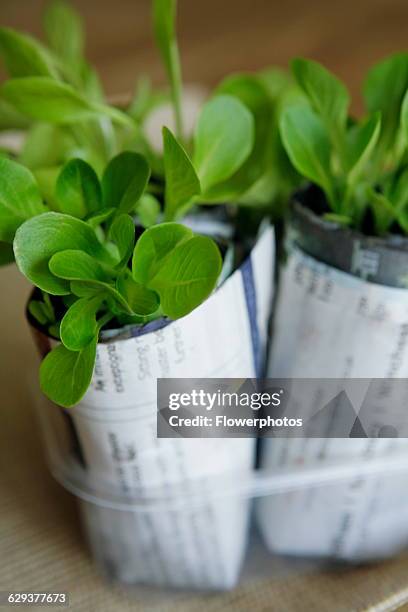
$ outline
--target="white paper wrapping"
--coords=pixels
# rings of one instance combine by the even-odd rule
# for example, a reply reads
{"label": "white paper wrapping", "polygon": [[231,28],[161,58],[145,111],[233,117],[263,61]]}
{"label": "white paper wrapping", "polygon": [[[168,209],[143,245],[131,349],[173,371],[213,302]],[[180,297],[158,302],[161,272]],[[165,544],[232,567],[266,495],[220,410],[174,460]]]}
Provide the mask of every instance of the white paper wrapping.
{"label": "white paper wrapping", "polygon": [[[321,263],[294,248],[281,272],[279,297],[274,322],[273,338],[268,369],[268,377],[309,378],[377,378],[408,377],[408,291],[369,283]],[[356,561],[387,556],[408,544],[408,478],[400,475],[377,478],[355,478],[345,483],[305,489],[260,500],[257,505],[258,520],[267,545],[271,550],[285,554],[326,556]],[[408,449],[408,441],[404,439],[266,439],[262,441],[261,467],[272,470],[322,462],[350,460],[353,456],[363,461],[380,454]]]}
{"label": "white paper wrapping", "polygon": [[[259,375],[266,347],[268,322],[272,300],[274,260],[274,233],[269,227],[263,233],[246,262],[203,304],[189,315],[158,330],[136,337],[98,345],[96,366],[91,386],[83,400],[69,414],[72,421],[68,427],[77,439],[76,445],[68,443],[72,455],[63,457],[65,474],[68,460],[78,465],[80,459],[85,467],[81,474],[83,491],[99,492],[99,497],[138,495],[142,500],[154,486],[170,493],[172,485],[181,486],[185,494],[199,477],[230,475],[238,480],[253,468],[255,447],[254,439],[157,439],[156,434],[156,390],[158,377],[186,378],[233,377],[252,377]],[[235,585],[246,547],[250,502],[239,498],[211,499],[211,487],[208,483],[201,492],[202,504],[190,509],[137,512],[116,510],[86,501],[81,502],[87,532],[94,555],[110,576],[124,582],[191,588],[225,589]]]}

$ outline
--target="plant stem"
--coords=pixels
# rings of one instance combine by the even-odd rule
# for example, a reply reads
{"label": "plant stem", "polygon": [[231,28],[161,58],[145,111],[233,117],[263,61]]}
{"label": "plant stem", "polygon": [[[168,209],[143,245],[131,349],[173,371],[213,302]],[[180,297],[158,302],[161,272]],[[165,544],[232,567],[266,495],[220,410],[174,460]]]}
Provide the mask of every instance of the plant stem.
{"label": "plant stem", "polygon": [[99,320],[97,324],[98,324],[98,330],[100,330],[109,322],[113,319],[115,315],[113,313],[109,312],[108,312],[100,319]]}
{"label": "plant stem", "polygon": [[179,140],[183,142],[183,132],[184,134],[181,104],[182,96],[182,82],[180,58],[177,44],[174,39],[171,43],[170,52],[171,56],[170,67],[170,76],[171,88],[176,135]]}

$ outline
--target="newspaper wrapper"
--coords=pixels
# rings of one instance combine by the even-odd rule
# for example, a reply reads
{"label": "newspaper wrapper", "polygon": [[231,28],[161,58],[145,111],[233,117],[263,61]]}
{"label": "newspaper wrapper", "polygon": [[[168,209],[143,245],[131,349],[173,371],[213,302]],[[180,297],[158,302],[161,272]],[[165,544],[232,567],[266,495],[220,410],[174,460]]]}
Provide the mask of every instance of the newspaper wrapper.
{"label": "newspaper wrapper", "polygon": [[[408,289],[408,247],[406,239],[396,237],[386,240],[366,237],[323,221],[296,203],[288,232],[287,258],[280,271],[280,285],[274,322],[268,369],[268,377],[307,378],[383,378],[408,377]],[[406,476],[386,476],[370,479],[356,476],[343,483],[306,489],[260,500],[257,506],[257,517],[264,539],[271,550],[284,554],[322,556],[353,561],[368,560],[389,556],[408,544],[408,480]],[[286,439],[262,440],[260,466],[268,470],[275,471],[354,460],[359,463],[395,452],[408,452],[408,439],[340,439],[332,438]]]}
{"label": "newspaper wrapper", "polygon": [[[273,288],[274,230],[268,226],[259,238],[250,255],[207,301],[183,319],[173,322],[154,322],[143,328],[128,328],[121,336],[98,344],[96,366],[90,388],[82,401],[73,409],[63,410],[52,405],[43,406],[41,416],[47,435],[51,467],[54,474],[65,486],[79,495],[86,530],[93,554],[108,576],[123,582],[175,587],[207,589],[228,589],[236,583],[248,540],[249,501],[241,498],[216,499],[211,496],[211,479],[222,476],[237,481],[250,473],[254,465],[255,439],[158,439],[156,435],[157,403],[157,378],[254,377],[262,374]],[[143,511],[143,503],[153,491],[163,491],[170,495],[178,488],[185,493],[194,490],[196,502],[193,508],[172,509],[161,506],[157,511]],[[112,508],[111,498],[136,501],[135,508],[120,510]],[[40,349],[43,353],[49,339],[37,333]]]}

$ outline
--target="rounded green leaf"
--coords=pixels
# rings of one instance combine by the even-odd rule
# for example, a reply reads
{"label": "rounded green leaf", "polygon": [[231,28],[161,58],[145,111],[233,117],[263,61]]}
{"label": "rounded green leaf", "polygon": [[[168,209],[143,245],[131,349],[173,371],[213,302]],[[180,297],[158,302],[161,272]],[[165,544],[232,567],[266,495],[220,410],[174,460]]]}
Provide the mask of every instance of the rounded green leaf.
{"label": "rounded green leaf", "polygon": [[45,358],[42,362],[40,368],[40,382],[41,388],[44,393],[50,400],[63,407],[72,407],[80,401],[86,392],[91,382],[95,363],[97,340],[97,334],[92,341],[81,351],[71,351],[61,344],[54,348]]}
{"label": "rounded green leaf", "polygon": [[328,198],[329,202],[333,203],[334,198],[333,193],[330,165],[331,147],[329,138],[323,122],[307,105],[291,106],[283,112],[280,123],[280,131],[284,146],[291,161],[300,174],[319,186],[324,190]]}
{"label": "rounded green leaf", "polygon": [[391,55],[375,65],[368,73],[364,85],[363,93],[366,105],[370,113],[381,112],[382,122],[379,147],[383,150],[393,146],[396,135],[399,128],[400,112],[403,99],[408,87],[408,52],[402,52]]}
{"label": "rounded green leaf", "polygon": [[159,296],[153,291],[148,289],[133,279],[130,273],[126,273],[126,274],[118,278],[116,286],[118,291],[119,291],[129,305],[133,313],[142,317],[150,315],[157,311],[160,305]]}
{"label": "rounded green leaf", "polygon": [[297,58],[292,61],[292,67],[293,73],[298,84],[307,96],[313,108],[322,119],[329,133],[337,134],[343,130],[347,119],[350,97],[346,87],[342,82],[323,66],[316,61],[301,58]]}
{"label": "rounded green leaf", "polygon": [[137,203],[145,190],[150,176],[150,169],[145,157],[138,153],[127,151],[121,153],[112,159],[105,170],[102,180],[103,203],[105,207],[114,207],[123,213],[127,213],[131,211]]}
{"label": "rounded green leaf", "polygon": [[91,166],[81,159],[72,159],[63,167],[57,179],[56,186],[56,196],[60,211],[78,218],[82,219],[100,209],[102,200],[101,189],[97,175]]}
{"label": "rounded green leaf", "polygon": [[33,175],[26,168],[19,164],[4,157],[0,159],[0,240],[7,242],[12,242],[16,231],[23,222],[33,216],[41,214],[47,210],[43,204],[39,189]]}
{"label": "rounded green leaf", "polygon": [[225,180],[238,170],[251,153],[254,142],[254,120],[247,108],[238,100],[231,96],[225,95],[219,95],[208,102],[203,108],[199,118],[195,133],[194,165],[200,179],[203,192],[218,183]]}
{"label": "rounded green leaf", "polygon": [[83,251],[87,254],[108,263],[109,257],[105,249],[98,240],[94,231],[86,222],[59,213],[48,212],[28,220],[17,230],[14,242],[14,251],[17,264],[21,272],[34,284],[48,293],[58,295],[65,295],[69,293],[69,283],[65,280],[56,277],[49,269],[49,263],[52,256],[61,251],[65,251],[70,249]]}
{"label": "rounded green leaf", "polygon": [[43,204],[40,192],[34,177],[28,169],[17,163],[4,157],[0,158],[0,202],[11,212],[24,219],[43,213],[47,210]]}
{"label": "rounded green leaf", "polygon": [[210,238],[202,236],[194,236],[190,239],[178,245],[164,260],[153,278],[149,280],[148,286],[159,294],[163,313],[173,319],[183,317],[203,302],[213,292],[222,267],[222,259],[218,247]]}
{"label": "rounded green leaf", "polygon": [[139,202],[137,208],[137,215],[142,226],[142,227],[147,228],[157,223],[160,213],[161,209],[159,201],[155,197],[148,193],[144,193]]}
{"label": "rounded green leaf", "polygon": [[113,299],[120,311],[129,314],[134,314],[132,309],[126,299],[113,285],[113,280],[97,260],[86,253],[81,251],[69,250],[56,253],[50,260],[49,267],[53,274],[57,277],[70,282],[70,291],[79,297],[109,296]]}
{"label": "rounded green leaf", "polygon": [[57,277],[68,280],[95,280],[103,282],[108,282],[110,277],[98,261],[87,253],[83,251],[70,249],[58,252],[53,255],[49,261],[49,269]]}
{"label": "rounded green leaf", "polygon": [[75,303],[71,305],[61,321],[60,332],[61,340],[66,348],[72,351],[79,351],[85,348],[93,339],[98,329],[96,318],[96,314],[104,300],[104,296],[97,296],[90,299],[86,298],[79,299]]}
{"label": "rounded green leaf", "polygon": [[176,246],[193,237],[193,232],[188,228],[180,224],[170,223],[163,223],[145,230],[138,240],[135,246],[132,263],[132,270],[133,278],[138,282],[145,285],[153,278],[163,261]]}
{"label": "rounded green leaf", "polygon": [[127,264],[133,252],[135,239],[135,227],[132,219],[128,214],[123,214],[116,218],[112,224],[109,233],[109,238],[118,248],[120,260],[120,264]]}
{"label": "rounded green leaf", "polygon": [[223,93],[234,96],[246,106],[254,118],[254,145],[250,155],[237,172],[226,181],[206,193],[206,197],[213,201],[236,201],[251,189],[258,179],[270,172],[276,165],[276,158],[279,153],[275,150],[282,145],[276,136],[277,132],[276,116],[276,101],[260,76],[256,74],[236,74],[228,77],[218,86],[217,92]]}
{"label": "rounded green leaf", "polygon": [[162,312],[173,319],[183,316],[195,308],[211,293],[215,286],[222,267],[222,260],[218,247],[210,238],[194,235],[190,229],[176,223],[166,223],[147,229],[139,239],[135,248],[132,265],[133,276],[136,281],[159,294]]}

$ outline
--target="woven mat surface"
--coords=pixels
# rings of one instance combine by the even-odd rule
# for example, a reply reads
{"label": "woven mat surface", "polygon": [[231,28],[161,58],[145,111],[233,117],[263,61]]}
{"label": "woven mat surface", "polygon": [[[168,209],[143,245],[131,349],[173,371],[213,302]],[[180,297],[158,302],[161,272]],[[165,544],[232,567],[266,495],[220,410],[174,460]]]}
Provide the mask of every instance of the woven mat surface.
{"label": "woven mat surface", "polygon": [[88,612],[123,612],[127,611],[176,612],[216,612],[232,610],[247,612],[275,611],[290,612],[324,611],[345,612],[366,610],[380,602],[388,601],[373,611],[397,609],[408,594],[408,560],[399,559],[378,565],[340,571],[253,580],[230,593],[204,596],[156,594],[140,589],[131,592],[105,584],[95,571],[82,538],[74,499],[52,480],[46,469],[32,403],[32,381],[36,379],[37,359],[23,314],[25,301],[29,288],[13,268],[0,270],[0,286],[8,288],[0,303],[0,328],[2,343],[0,358],[1,409],[2,417],[0,432],[0,590],[66,591],[70,594],[72,610]]}

